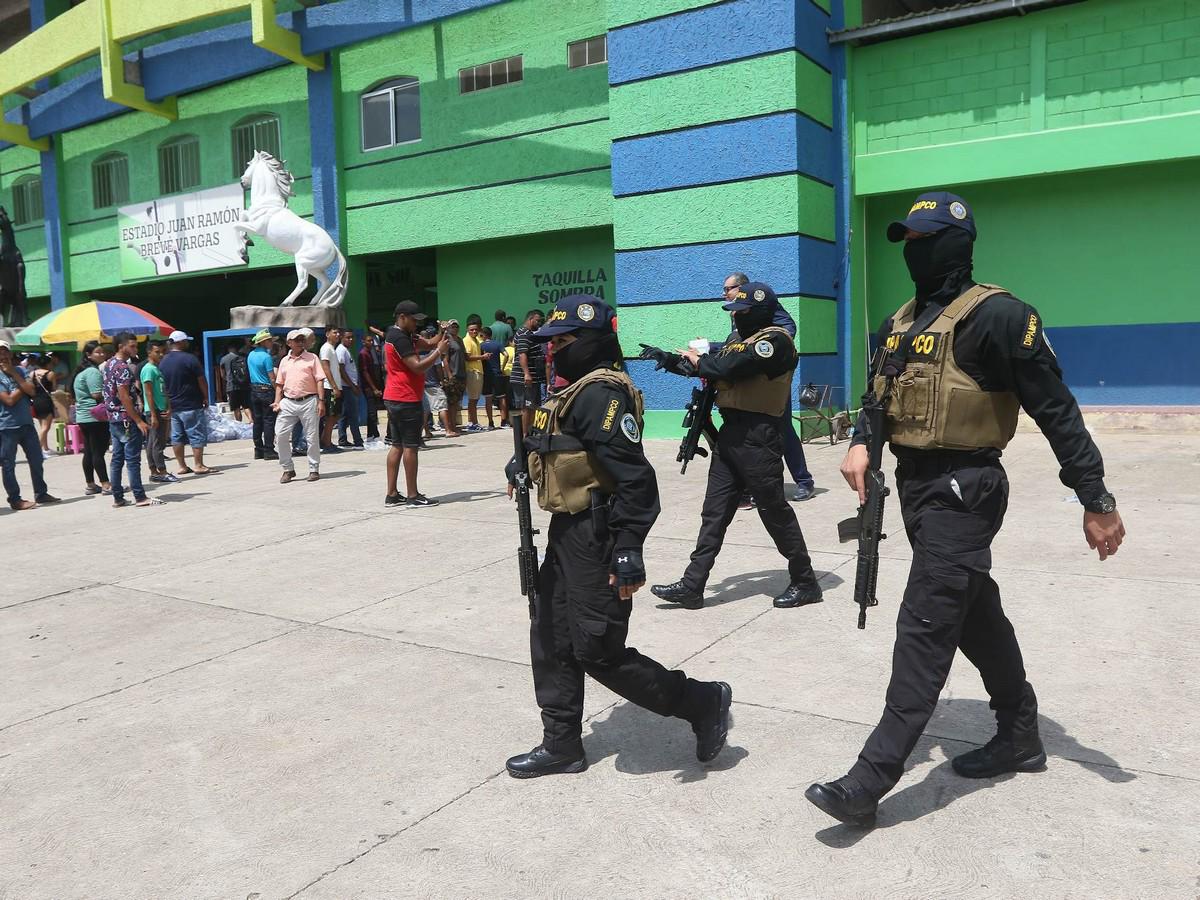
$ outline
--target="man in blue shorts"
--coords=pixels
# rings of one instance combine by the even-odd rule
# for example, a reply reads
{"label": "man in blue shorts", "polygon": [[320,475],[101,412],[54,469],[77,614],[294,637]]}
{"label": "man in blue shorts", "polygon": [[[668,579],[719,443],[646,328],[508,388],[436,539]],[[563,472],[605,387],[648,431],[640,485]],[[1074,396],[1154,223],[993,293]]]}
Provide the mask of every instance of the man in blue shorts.
{"label": "man in blue shorts", "polygon": [[[213,471],[204,464],[203,451],[208,442],[207,415],[208,386],[201,363],[189,352],[191,337],[182,331],[173,331],[169,337],[171,348],[158,367],[170,400],[171,420],[171,440],[179,474],[206,474]],[[189,468],[184,459],[184,444],[192,448],[193,466]]]}

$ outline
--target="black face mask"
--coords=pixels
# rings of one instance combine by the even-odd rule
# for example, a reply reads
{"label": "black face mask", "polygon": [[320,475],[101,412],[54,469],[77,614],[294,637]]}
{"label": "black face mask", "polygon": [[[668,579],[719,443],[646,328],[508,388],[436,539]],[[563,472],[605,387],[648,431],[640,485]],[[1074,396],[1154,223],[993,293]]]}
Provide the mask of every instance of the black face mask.
{"label": "black face mask", "polygon": [[734,314],[734,325],[740,336],[744,339],[749,337],[767,326],[771,323],[773,311],[764,304],[760,304]]}
{"label": "black face mask", "polygon": [[576,381],[601,364],[617,362],[622,359],[622,352],[616,335],[611,332],[603,332],[592,329],[581,329],[577,334],[577,340],[554,351],[553,358],[554,367],[557,374],[571,382]]}
{"label": "black face mask", "polygon": [[915,286],[918,300],[931,300],[948,302],[958,296],[971,275],[973,243],[969,234],[961,228],[950,226],[927,238],[906,241],[903,250],[904,258]]}

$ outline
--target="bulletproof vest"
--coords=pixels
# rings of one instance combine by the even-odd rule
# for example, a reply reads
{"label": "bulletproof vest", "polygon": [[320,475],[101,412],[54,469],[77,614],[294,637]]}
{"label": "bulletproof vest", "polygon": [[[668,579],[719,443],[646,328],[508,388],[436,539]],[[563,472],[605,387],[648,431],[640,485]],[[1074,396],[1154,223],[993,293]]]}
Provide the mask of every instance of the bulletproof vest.
{"label": "bulletproof vest", "polygon": [[[949,304],[930,326],[912,338],[912,347],[904,370],[894,378],[886,410],[888,439],[895,445],[919,449],[937,449],[972,450],[982,448],[1003,449],[1015,434],[1019,404],[1017,396],[1009,391],[984,391],[972,377],[958,367],[953,350],[955,327],[981,303],[993,295],[1007,292],[1001,287],[981,284],[972,287]],[[897,349],[915,318],[915,300],[910,300],[893,316],[892,333],[887,339],[888,351]],[[872,382],[876,396],[882,396],[887,380],[877,371]]]}
{"label": "bulletproof vest", "polygon": [[[620,386],[632,399],[639,432],[643,424],[643,397],[626,372],[608,369],[595,369],[567,387],[534,412],[533,425],[525,442],[531,479],[538,484],[538,505],[547,512],[576,514],[590,508],[590,491],[597,489],[610,495],[615,489],[615,483],[576,437],[562,433],[560,423],[581,391],[589,384],[604,382]],[[607,418],[615,418],[620,406],[614,397],[606,413]],[[619,422],[604,422],[609,429],[621,427]]]}
{"label": "bulletproof vest", "polygon": [[792,356],[792,366],[774,378],[770,378],[763,373],[734,382],[718,381],[715,401],[719,408],[766,414],[777,418],[786,412],[797,357],[791,337],[784,329],[770,325],[740,342],[752,349],[755,344],[766,339],[771,333],[778,333],[788,338],[788,350]]}

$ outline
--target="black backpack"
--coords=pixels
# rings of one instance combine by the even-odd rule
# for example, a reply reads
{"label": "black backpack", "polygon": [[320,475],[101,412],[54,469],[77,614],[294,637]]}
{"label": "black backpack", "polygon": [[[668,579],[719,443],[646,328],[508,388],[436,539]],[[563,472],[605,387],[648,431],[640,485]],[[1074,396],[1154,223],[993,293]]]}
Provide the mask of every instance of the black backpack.
{"label": "black backpack", "polygon": [[245,358],[239,354],[235,354],[233,359],[230,362],[230,382],[229,389],[234,390],[245,390],[249,388],[250,382],[248,368]]}

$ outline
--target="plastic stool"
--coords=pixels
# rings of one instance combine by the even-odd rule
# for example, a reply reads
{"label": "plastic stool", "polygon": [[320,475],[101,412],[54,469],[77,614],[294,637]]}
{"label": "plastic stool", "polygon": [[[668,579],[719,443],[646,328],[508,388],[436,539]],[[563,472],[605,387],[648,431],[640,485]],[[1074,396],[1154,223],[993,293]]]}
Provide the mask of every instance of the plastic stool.
{"label": "plastic stool", "polygon": [[65,426],[71,453],[82,453],[84,448],[84,442],[82,430],[79,425],[75,424]]}

